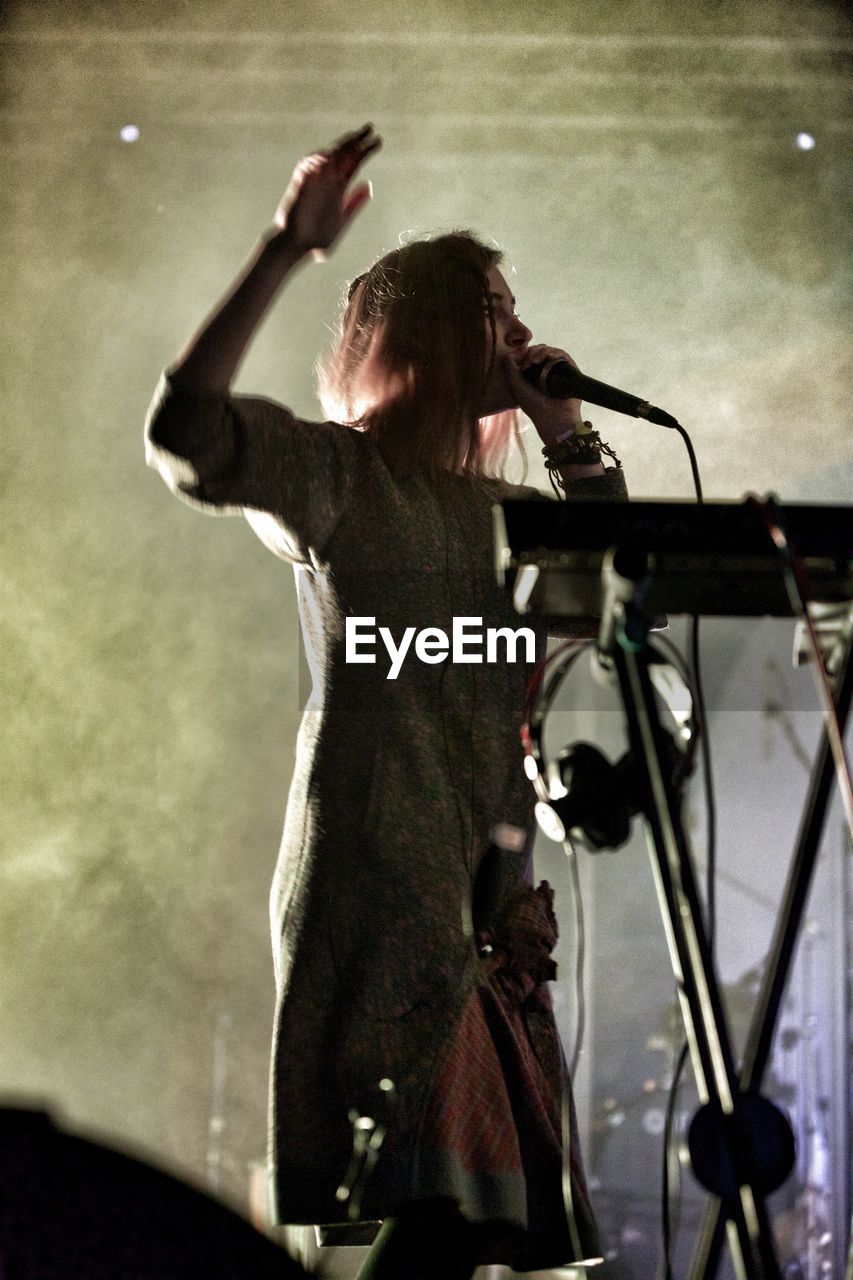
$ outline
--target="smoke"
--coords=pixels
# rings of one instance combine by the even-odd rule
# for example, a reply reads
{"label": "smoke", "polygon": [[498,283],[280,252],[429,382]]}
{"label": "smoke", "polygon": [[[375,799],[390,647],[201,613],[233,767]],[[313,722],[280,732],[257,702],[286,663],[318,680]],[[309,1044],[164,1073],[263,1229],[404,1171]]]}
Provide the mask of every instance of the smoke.
{"label": "smoke", "polygon": [[[296,159],[368,119],[386,139],[370,170],[376,195],[327,264],[302,272],[271,315],[241,374],[240,384],[316,417],[311,368],[334,320],[344,284],[409,230],[420,234],[467,224],[508,251],[520,313],[538,340],[567,348],[587,373],[647,396],[677,416],[693,434],[708,495],[735,498],[750,488],[827,502],[846,499],[847,232],[840,212],[849,181],[842,61],[848,48],[840,9],[828,5],[488,4],[217,4],[10,5],[1,34],[5,94],[2,142],[12,287],[6,295],[3,709],[3,897],[0,948],[5,1035],[0,1086],[34,1091],[99,1131],[144,1142],[169,1162],[204,1175],[216,1016],[232,1015],[222,1189],[244,1201],[246,1163],[263,1149],[272,988],[265,900],[279,835],[299,713],[299,656],[291,575],[260,548],[241,521],[206,521],[177,506],[142,463],[142,417],[159,372],[222,290],[270,219]],[[656,924],[633,909],[642,859],[634,856],[595,881],[599,938],[617,937],[624,964],[593,958],[598,1030],[612,1039],[612,1059],[595,1038],[586,1114],[594,1114],[596,1089],[629,1090],[650,1063],[638,1043],[670,996]],[[752,698],[741,720],[720,721],[719,765],[732,789],[749,784],[724,826],[723,864],[752,889],[783,877],[803,770],[777,743],[767,803],[753,797],[747,741],[761,732],[763,654],[751,652],[742,685]],[[688,496],[687,458],[672,434],[596,411],[595,425],[623,457],[633,496]],[[770,922],[732,888],[724,894],[723,954],[728,979],[761,960]],[[534,432],[527,432],[532,482],[547,490]],[[803,128],[817,141],[808,154],[794,145]],[[635,999],[648,974],[653,1009]],[[718,666],[724,671],[732,651],[720,642]]]}

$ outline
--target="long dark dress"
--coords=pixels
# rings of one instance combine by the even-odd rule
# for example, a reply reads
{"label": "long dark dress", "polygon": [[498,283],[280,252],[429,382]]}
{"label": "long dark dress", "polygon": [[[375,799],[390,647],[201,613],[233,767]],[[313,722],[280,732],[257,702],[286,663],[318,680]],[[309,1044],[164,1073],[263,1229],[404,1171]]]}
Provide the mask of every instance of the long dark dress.
{"label": "long dark dress", "polygon": [[[524,1039],[526,1065],[510,1092],[522,1098],[535,1070],[558,1155],[559,1046],[542,973],[515,973],[511,940],[482,960],[471,929],[472,883],[496,821],[531,830],[525,853],[504,855],[491,888],[501,910],[529,902],[533,792],[522,771],[518,729],[530,666],[526,661],[462,662],[418,660],[413,645],[396,679],[388,679],[389,658],[377,638],[375,665],[346,662],[346,617],[373,619],[399,642],[405,628],[439,627],[450,637],[454,618],[481,619],[482,628],[532,626],[540,659],[547,639],[543,622],[520,619],[494,581],[491,507],[504,496],[536,491],[446,473],[432,480],[421,470],[395,480],[370,437],[347,427],[303,422],[275,403],[255,398],[192,395],[162,380],[149,413],[146,456],[178,496],[211,513],[244,514],[265,545],[296,567],[299,609],[314,686],[299,731],[283,839],[271,897],[271,919],[278,994],[272,1056],[270,1134],[279,1221],[294,1223],[334,1222],[343,1216],[335,1195],[352,1151],[348,1109],[373,1106],[378,1080],[388,1076],[397,1088],[392,1122],[363,1202],[364,1217],[385,1217],[401,1203],[438,1193],[457,1195],[469,1216],[535,1227],[534,1236],[499,1259],[540,1268],[568,1260],[558,1171],[546,1176],[553,1201],[544,1222],[531,1221],[528,1201],[540,1201],[523,1119],[508,1092],[503,1125],[521,1136],[503,1163],[435,1151],[430,1139],[447,1123],[447,1081],[461,1042],[492,1020],[486,1043],[490,1070],[511,1077],[499,1039],[511,1023]],[[596,1247],[579,1162],[573,1161],[584,1249]],[[578,491],[623,496],[621,470],[578,485]],[[518,924],[518,913],[506,911],[507,938]],[[508,1015],[497,1028],[501,1000]]]}

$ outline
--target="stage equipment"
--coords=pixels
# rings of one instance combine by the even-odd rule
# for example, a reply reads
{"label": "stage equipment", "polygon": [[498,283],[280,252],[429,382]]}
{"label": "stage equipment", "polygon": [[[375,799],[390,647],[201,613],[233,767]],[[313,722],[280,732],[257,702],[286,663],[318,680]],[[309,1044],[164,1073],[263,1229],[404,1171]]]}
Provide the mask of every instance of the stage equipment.
{"label": "stage equipment", "polygon": [[[585,501],[561,502],[534,499],[508,501],[495,508],[496,571],[500,582],[511,590],[517,610],[556,616],[602,617],[602,560],[612,546],[650,557],[643,604],[647,614],[695,614],[725,616],[794,616],[781,559],[752,503],[620,502]],[[784,507],[788,535],[803,562],[815,601],[844,603],[853,599],[853,569],[851,565],[852,509],[790,503]]]}
{"label": "stage equipment", "polygon": [[[526,751],[524,769],[539,798],[535,808],[536,820],[546,836],[558,843],[570,838],[593,850],[618,849],[629,840],[632,820],[640,811],[640,801],[631,752],[625,752],[614,765],[594,746],[584,741],[562,749],[554,760],[545,759],[541,736],[551,703],[580,652],[592,651],[593,671],[602,671],[589,641],[568,644],[564,653],[557,655],[556,670],[551,673],[542,692],[527,710],[522,730],[522,741]],[[692,770],[697,739],[692,698],[685,679],[673,664],[654,654],[650,670],[652,682],[669,709],[677,731],[667,735],[667,756],[674,786],[680,787]]]}
{"label": "stage equipment", "polygon": [[797,505],[784,507],[784,538],[777,537],[782,516],[770,501],[746,500],[740,504],[507,501],[495,509],[496,563],[499,582],[511,592],[518,612],[600,619],[597,662],[620,690],[631,757],[636,806],[644,818],[663,920],[701,1104],[689,1127],[689,1148],[694,1175],[712,1194],[691,1269],[691,1280],[715,1275],[721,1259],[724,1221],[737,1274],[750,1280],[780,1280],[764,1200],[787,1179],[794,1162],[794,1138],[786,1118],[760,1091],[820,841],[833,779],[833,744],[844,731],[850,704],[853,611],[845,610],[828,720],[814,764],[809,792],[765,974],[754,1011],[742,1069],[737,1075],[691,857],[680,815],[681,791],[672,769],[671,736],[662,728],[651,672],[658,656],[649,635],[654,617],[660,612],[749,616],[793,616],[798,602],[791,579],[809,583],[809,601],[842,602],[853,598],[852,509]]}

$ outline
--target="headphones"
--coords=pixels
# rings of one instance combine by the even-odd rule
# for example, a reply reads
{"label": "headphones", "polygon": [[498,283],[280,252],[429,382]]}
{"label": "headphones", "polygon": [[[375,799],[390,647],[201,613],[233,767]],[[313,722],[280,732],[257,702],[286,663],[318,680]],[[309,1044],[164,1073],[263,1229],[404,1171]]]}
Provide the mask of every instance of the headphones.
{"label": "headphones", "polygon": [[[525,752],[524,769],[538,796],[535,812],[538,825],[549,838],[559,843],[574,839],[593,851],[614,850],[625,844],[630,835],[632,818],[640,812],[640,801],[632,753],[627,750],[615,764],[591,743],[579,742],[562,749],[554,760],[547,760],[543,748],[544,723],[558,688],[580,654],[593,649],[592,642],[571,641],[545,660],[556,664],[543,688],[544,669],[534,675],[528,690],[527,715],[520,733]],[[654,649],[650,649],[650,678],[669,709],[676,731],[667,733],[666,761],[674,784],[679,788],[692,771],[698,739],[698,728],[687,674]]]}

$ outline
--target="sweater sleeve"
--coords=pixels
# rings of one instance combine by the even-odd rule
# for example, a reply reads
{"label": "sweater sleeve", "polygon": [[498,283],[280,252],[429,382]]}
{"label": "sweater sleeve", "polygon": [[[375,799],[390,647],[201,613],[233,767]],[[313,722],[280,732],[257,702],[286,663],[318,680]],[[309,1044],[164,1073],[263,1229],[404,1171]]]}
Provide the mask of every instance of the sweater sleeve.
{"label": "sweater sleeve", "polygon": [[315,564],[335,530],[353,492],[358,433],[333,423],[309,423],[296,418],[289,410],[267,399],[229,395],[201,395],[181,387],[164,374],[158,385],[145,422],[146,464],[158,471],[172,492],[190,505],[213,515],[244,515],[262,542],[277,555],[294,563]]}
{"label": "sweater sleeve", "polygon": [[621,467],[608,467],[602,475],[584,477],[571,481],[566,497],[570,500],[577,498],[588,499],[593,498],[609,501],[629,500],[623,471]]}

